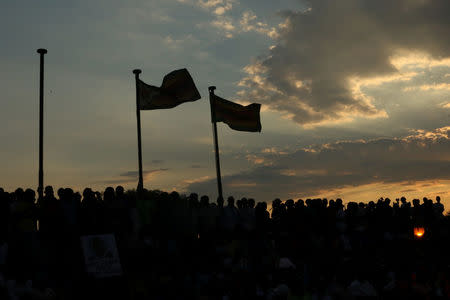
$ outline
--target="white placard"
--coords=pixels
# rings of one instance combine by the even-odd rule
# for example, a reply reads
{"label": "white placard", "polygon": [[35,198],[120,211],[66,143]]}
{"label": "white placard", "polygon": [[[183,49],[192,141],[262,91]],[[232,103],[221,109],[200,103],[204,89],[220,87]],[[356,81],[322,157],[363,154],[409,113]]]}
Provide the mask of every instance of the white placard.
{"label": "white placard", "polygon": [[119,255],[116,244],[115,238],[113,234],[107,234],[103,235],[97,235],[83,236],[80,238],[84,256],[86,269],[87,273],[96,278],[102,278],[116,276],[121,276],[122,272]]}

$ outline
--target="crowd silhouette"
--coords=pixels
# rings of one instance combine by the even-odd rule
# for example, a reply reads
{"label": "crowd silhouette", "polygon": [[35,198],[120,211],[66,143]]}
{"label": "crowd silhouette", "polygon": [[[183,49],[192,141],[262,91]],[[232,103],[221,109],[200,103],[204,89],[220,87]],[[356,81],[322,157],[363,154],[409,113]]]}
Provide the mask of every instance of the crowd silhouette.
{"label": "crowd silhouette", "polygon": [[[59,188],[55,194],[52,186],[46,186],[43,199],[36,199],[35,190],[19,188],[11,194],[0,188],[0,299],[274,299],[357,299],[368,296],[380,299],[421,299],[450,298],[450,265],[448,261],[450,229],[450,218],[444,214],[444,207],[439,198],[408,201],[403,197],[395,200],[381,198],[376,201],[344,204],[341,199],[274,200],[269,211],[266,203],[244,198],[236,200],[232,197],[211,202],[207,196],[198,197],[194,192],[188,196],[158,191],[125,191],[120,185],[116,188],[109,187],[102,193],[86,188],[81,195],[69,188]],[[122,275],[95,279],[86,270],[85,259],[80,241],[82,236],[114,234],[122,270]],[[422,228],[423,236],[415,236],[413,228]]]}

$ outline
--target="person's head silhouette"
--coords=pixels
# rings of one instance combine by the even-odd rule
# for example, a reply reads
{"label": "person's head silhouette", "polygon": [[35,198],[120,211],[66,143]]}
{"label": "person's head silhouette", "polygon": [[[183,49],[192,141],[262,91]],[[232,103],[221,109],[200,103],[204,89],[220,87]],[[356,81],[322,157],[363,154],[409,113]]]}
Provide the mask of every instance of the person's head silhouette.
{"label": "person's head silhouette", "polygon": [[194,193],[191,193],[188,198],[188,202],[189,208],[196,208],[198,204],[198,194]]}
{"label": "person's head silhouette", "polygon": [[203,195],[200,200],[200,206],[203,207],[208,207],[209,205],[209,197],[205,195]]}
{"label": "person's head silhouette", "polygon": [[24,198],[24,190],[21,188],[17,188],[14,193],[15,199],[16,200],[18,201],[22,201]]}
{"label": "person's head silhouette", "polygon": [[70,188],[65,188],[64,193],[64,199],[68,200],[69,201],[73,199],[74,197],[74,193],[72,189]]}
{"label": "person's head silhouette", "polygon": [[236,202],[236,206],[240,209],[244,208],[243,207],[243,204],[241,199],[238,199]]}
{"label": "person's head silhouette", "polygon": [[341,198],[337,198],[336,201],[336,205],[337,209],[342,209],[343,207],[343,202]]}
{"label": "person's head silhouette", "polygon": [[248,199],[244,197],[244,198],[241,199],[242,206],[243,208],[247,208],[248,206]]}
{"label": "person's head silhouette", "polygon": [[117,197],[122,197],[124,194],[124,189],[123,187],[119,185],[119,186],[116,187],[115,192]]}
{"label": "person's head silhouette", "polygon": [[249,198],[248,201],[248,207],[250,208],[254,208],[255,206],[255,200],[253,198]]}
{"label": "person's head silhouette", "polygon": [[286,203],[286,208],[289,209],[295,208],[294,207],[294,200],[292,199],[288,199],[287,201],[286,199],[285,205]]}
{"label": "person's head silhouette", "polygon": [[35,202],[35,191],[31,189],[26,189],[24,193],[24,199],[26,202],[33,203]]}
{"label": "person's head silhouette", "polygon": [[223,207],[224,201],[223,197],[221,196],[220,195],[217,199],[217,203],[219,207]]}
{"label": "person's head silhouette", "polygon": [[77,193],[73,194],[73,199],[78,203],[80,203],[82,198],[81,194],[79,192],[75,192]]}
{"label": "person's head silhouette", "polygon": [[173,201],[178,201],[180,198],[180,196],[178,192],[174,191],[173,190],[170,194],[170,199]]}
{"label": "person's head silhouette", "polygon": [[83,201],[87,200],[91,200],[93,192],[92,191],[90,188],[85,188],[83,191]]}
{"label": "person's head silhouette", "polygon": [[110,203],[114,201],[115,197],[114,189],[111,187],[107,187],[104,192],[104,200],[106,203]]}
{"label": "person's head silhouette", "polygon": [[64,188],[61,187],[61,189],[60,187],[57,191],[58,198],[61,200],[63,197],[64,192]]}
{"label": "person's head silhouette", "polygon": [[272,203],[272,208],[275,209],[279,208],[282,202],[281,201],[279,198],[277,198],[273,200]]}
{"label": "person's head silhouette", "polygon": [[45,197],[49,198],[49,199],[54,197],[54,191],[52,186],[46,186],[44,190]]}
{"label": "person's head silhouette", "polygon": [[227,200],[228,206],[233,207],[235,202],[235,200],[233,196],[229,196]]}
{"label": "person's head silhouette", "polygon": [[102,201],[102,196],[100,192],[98,191],[97,190],[94,194],[97,201],[100,202]]}

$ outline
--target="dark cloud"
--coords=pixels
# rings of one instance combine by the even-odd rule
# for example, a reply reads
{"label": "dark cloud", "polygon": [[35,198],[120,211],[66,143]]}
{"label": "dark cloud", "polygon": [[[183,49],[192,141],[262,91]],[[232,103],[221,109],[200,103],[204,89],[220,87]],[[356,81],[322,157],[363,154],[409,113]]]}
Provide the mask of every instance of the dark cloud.
{"label": "dark cloud", "polygon": [[386,115],[383,107],[376,107],[370,98],[354,92],[349,83],[350,78],[367,78],[394,74],[399,71],[391,64],[391,57],[405,51],[422,51],[436,59],[450,56],[450,0],[382,0],[378,1],[368,0],[314,0],[310,2],[310,8],[302,11],[286,11],[281,14],[286,18],[285,26],[281,29],[278,44],[272,47],[268,56],[259,58],[256,62],[245,69],[249,76],[240,83],[248,88],[241,96],[259,101],[269,106],[273,109],[287,113],[296,122],[302,124],[311,124],[334,120],[348,119],[356,116],[373,117]]}
{"label": "dark cloud", "polygon": [[[418,181],[445,179],[450,179],[450,127],[444,127],[430,132],[419,131],[409,136],[401,138],[349,141],[345,141],[315,146],[289,154],[278,156],[268,152],[260,153],[261,159],[269,163],[249,171],[223,177],[224,191],[230,191],[239,196],[252,196],[262,200],[268,200],[278,197],[305,197],[315,195],[325,191],[352,186],[357,186],[373,183],[395,183],[408,182],[409,185]],[[215,179],[203,182],[197,182],[190,185],[188,190],[201,193],[214,194],[215,188]]]}
{"label": "dark cloud", "polygon": [[202,167],[204,166],[199,165],[191,165],[190,167],[194,169],[204,168]]}
{"label": "dark cloud", "polygon": [[[118,176],[131,178],[133,179],[138,177],[138,171],[127,171],[129,172],[122,173]],[[143,171],[143,176],[145,177],[152,174],[157,173],[164,171],[168,171],[170,169],[164,168],[159,168],[161,169],[157,169],[148,171]]]}
{"label": "dark cloud", "polygon": [[399,192],[403,193],[414,192],[418,190],[414,189],[404,189],[406,190],[402,190]]}
{"label": "dark cloud", "polygon": [[[128,183],[135,182],[137,183],[139,174],[138,175],[138,171],[128,171],[123,173],[119,174],[119,178],[102,181],[101,183],[106,184],[124,184]],[[170,170],[167,168],[159,168],[161,169],[156,169],[147,171],[143,171],[143,175],[144,181],[151,178],[151,176],[156,174],[159,173],[164,172]]]}

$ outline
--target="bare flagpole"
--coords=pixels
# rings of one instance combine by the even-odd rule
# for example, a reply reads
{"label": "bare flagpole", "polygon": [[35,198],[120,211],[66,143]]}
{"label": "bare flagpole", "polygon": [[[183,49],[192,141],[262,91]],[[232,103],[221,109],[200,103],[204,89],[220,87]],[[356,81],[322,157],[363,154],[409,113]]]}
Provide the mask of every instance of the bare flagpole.
{"label": "bare flagpole", "polygon": [[41,48],[36,50],[40,55],[40,73],[39,96],[39,152],[39,173],[38,171],[39,180],[38,189],[39,199],[43,199],[43,128],[44,100],[43,89],[44,91],[44,56],[48,51],[45,49]]}
{"label": "bare flagpole", "polygon": [[214,144],[215,153],[216,169],[218,192],[220,198],[223,199],[222,186],[221,175],[220,166],[219,151],[218,142],[217,127],[215,119],[215,113],[213,100],[214,94],[214,90],[217,88],[214,86],[210,86],[208,89],[210,98],[211,116],[212,126],[213,130]]}
{"label": "bare flagpole", "polygon": [[135,75],[136,83],[136,105],[137,125],[138,147],[138,153],[139,173],[139,177],[138,188],[137,186],[138,193],[142,192],[143,188],[142,156],[141,135],[141,125],[140,116],[139,97],[140,93],[139,88],[139,75],[142,71],[140,69],[136,69],[132,71]]}

